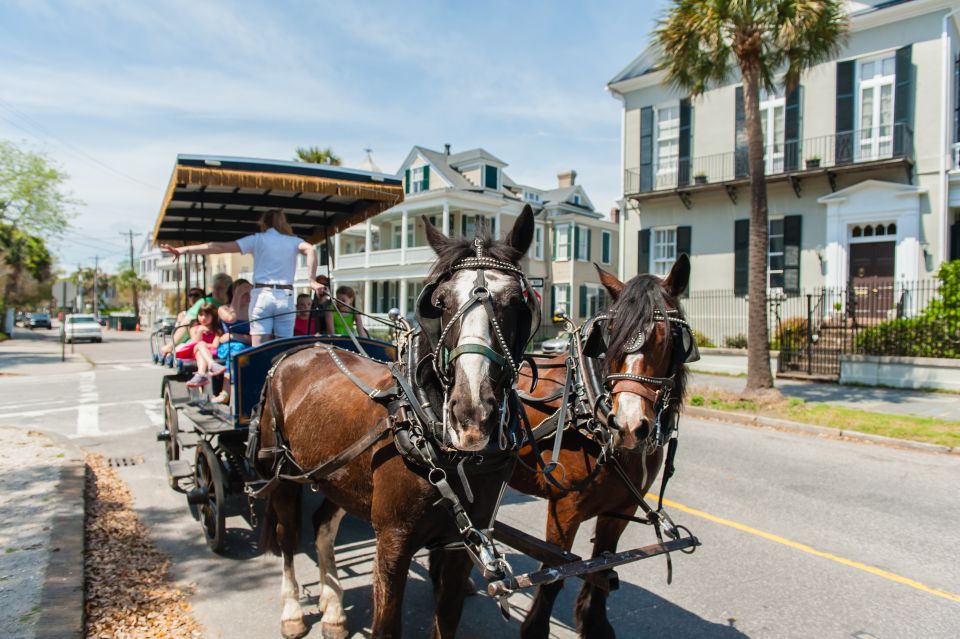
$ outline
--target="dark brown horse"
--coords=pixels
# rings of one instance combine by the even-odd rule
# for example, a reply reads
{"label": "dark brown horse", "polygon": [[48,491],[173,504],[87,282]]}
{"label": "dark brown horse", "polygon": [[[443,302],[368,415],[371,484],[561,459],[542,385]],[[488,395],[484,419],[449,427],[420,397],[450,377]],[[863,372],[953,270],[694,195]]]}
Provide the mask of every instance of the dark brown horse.
{"label": "dark brown horse", "polygon": [[[432,313],[442,332],[431,337],[444,354],[439,372],[428,364],[415,378],[422,381],[422,396],[445,414],[442,445],[449,451],[480,451],[496,455],[502,407],[515,382],[515,369],[508,371],[507,363],[518,362],[535,323],[517,264],[531,244],[534,228],[532,211],[527,206],[504,241],[494,241],[483,229],[477,240],[450,239],[427,223],[428,241],[439,257],[431,273],[429,292],[417,305]],[[376,555],[373,578],[373,637],[400,637],[403,593],[412,556],[419,548],[461,540],[451,514],[436,504],[439,496],[426,470],[400,454],[390,433],[315,485],[327,498],[314,517],[320,574],[319,606],[324,637],[346,635],[346,621],[334,554],[334,543],[339,523],[346,512],[371,522],[376,534]],[[383,390],[396,382],[388,366],[341,350],[332,355],[320,345],[291,354],[275,368],[259,427],[260,450],[269,451],[285,444],[299,469],[313,469],[343,452],[389,418],[384,402],[375,401],[340,369],[335,358],[368,388]],[[293,566],[300,520],[299,484],[282,481],[268,500],[263,544],[283,557],[282,634],[286,638],[303,636],[307,630],[298,600],[299,590]],[[472,564],[467,552],[446,550],[442,570],[438,572],[434,637],[452,637],[456,632]],[[469,476],[473,499],[462,499],[465,491],[458,478],[455,486],[470,518],[486,528],[503,483],[511,471],[514,453],[504,473]],[[423,330],[412,336],[420,353],[430,353],[434,346]],[[504,267],[470,268],[479,254]],[[274,470],[261,462],[257,470],[267,478]]]}
{"label": "dark brown horse", "polygon": [[[639,504],[621,477],[607,464],[597,468],[600,445],[575,429],[566,429],[558,459],[552,459],[552,437],[538,443],[545,463],[560,462],[551,475],[568,491],[555,487],[538,468],[533,448],[525,446],[510,485],[521,492],[549,499],[546,541],[569,550],[582,522],[597,516],[592,557],[615,551],[619,539],[629,521],[616,516],[634,516]],[[677,362],[670,322],[662,318],[681,317],[677,298],[687,287],[690,271],[688,256],[682,254],[664,280],[652,275],[638,275],[625,284],[598,268],[601,281],[613,299],[603,375],[623,373],[653,378],[673,377],[672,396],[678,403],[667,410],[678,410],[684,393],[685,371],[683,361]],[[619,429],[612,442],[621,466],[642,495],[650,488],[663,462],[663,447],[647,447],[655,420],[656,386],[645,390],[629,382],[614,390],[611,412]],[[606,616],[606,592],[585,581],[576,601],[575,620],[579,636],[610,638],[616,636]],[[520,635],[526,639],[548,637],[551,608],[564,583],[560,581],[538,588],[530,611],[523,623]],[[542,368],[533,397],[550,397],[563,388],[567,373],[564,367]],[[530,423],[537,425],[558,409],[559,400],[540,402],[523,400]],[[528,369],[523,370],[518,390],[529,392],[532,380]],[[637,349],[638,335],[644,334],[645,344]],[[565,361],[565,355],[550,359],[555,364]],[[660,417],[667,421],[673,417],[666,413]]]}

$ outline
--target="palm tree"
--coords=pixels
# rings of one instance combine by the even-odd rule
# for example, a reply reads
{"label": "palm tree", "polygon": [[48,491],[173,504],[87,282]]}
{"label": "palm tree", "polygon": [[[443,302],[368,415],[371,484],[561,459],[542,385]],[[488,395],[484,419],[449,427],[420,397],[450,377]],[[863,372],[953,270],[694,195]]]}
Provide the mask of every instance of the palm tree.
{"label": "palm tree", "polygon": [[328,147],[324,149],[314,146],[309,147],[298,147],[296,150],[296,156],[294,159],[301,162],[319,164],[327,164],[335,166],[341,165],[341,158],[335,154],[332,148]]}
{"label": "palm tree", "polygon": [[731,82],[735,65],[742,79],[748,147],[751,200],[748,275],[749,312],[747,393],[751,393],[774,387],[768,355],[769,342],[766,301],[767,279],[768,219],[763,136],[759,104],[761,88],[772,92],[778,84],[790,91],[796,87],[803,71],[832,57],[843,42],[848,26],[842,0],[676,0],[656,27],[656,40],[661,52],[660,65],[666,72],[666,82],[694,97],[711,87]]}

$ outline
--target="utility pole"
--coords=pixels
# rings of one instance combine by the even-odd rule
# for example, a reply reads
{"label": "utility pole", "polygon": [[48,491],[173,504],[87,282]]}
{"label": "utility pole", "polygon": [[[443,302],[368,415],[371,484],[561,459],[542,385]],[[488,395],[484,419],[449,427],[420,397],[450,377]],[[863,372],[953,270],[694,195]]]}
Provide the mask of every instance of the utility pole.
{"label": "utility pole", "polygon": [[94,256],[95,263],[93,289],[93,315],[99,322],[98,305],[99,300],[98,296],[99,262],[100,256]]}
{"label": "utility pole", "polygon": [[82,278],[81,265],[78,261],[77,278],[77,313],[84,313],[83,296],[83,285]]}
{"label": "utility pole", "polygon": [[137,324],[140,324],[140,312],[137,286],[139,277],[137,269],[134,262],[134,252],[133,239],[135,235],[140,235],[140,233],[134,233],[132,229],[127,232],[121,234],[129,237],[129,245],[130,267],[133,272],[134,278],[132,283],[134,312]]}

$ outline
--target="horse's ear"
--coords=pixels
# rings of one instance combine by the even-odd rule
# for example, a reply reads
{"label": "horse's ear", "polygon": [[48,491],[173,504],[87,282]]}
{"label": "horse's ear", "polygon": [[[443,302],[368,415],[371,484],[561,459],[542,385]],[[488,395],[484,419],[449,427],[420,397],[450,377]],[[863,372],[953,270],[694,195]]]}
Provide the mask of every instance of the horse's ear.
{"label": "horse's ear", "polygon": [[613,275],[603,269],[594,262],[594,266],[597,271],[601,283],[610,294],[614,301],[618,300],[624,287],[623,283]]}
{"label": "horse's ear", "polygon": [[446,247],[450,244],[451,240],[432,224],[428,218],[424,217],[425,229],[427,240],[430,245],[439,256]]}
{"label": "horse's ear", "polygon": [[529,204],[526,204],[514,224],[504,242],[517,251],[522,255],[526,254],[533,240],[534,230],[534,216],[533,211]]}
{"label": "horse's ear", "polygon": [[686,253],[682,253],[677,259],[666,278],[663,280],[662,285],[672,297],[678,297],[688,288],[691,267],[689,259]]}

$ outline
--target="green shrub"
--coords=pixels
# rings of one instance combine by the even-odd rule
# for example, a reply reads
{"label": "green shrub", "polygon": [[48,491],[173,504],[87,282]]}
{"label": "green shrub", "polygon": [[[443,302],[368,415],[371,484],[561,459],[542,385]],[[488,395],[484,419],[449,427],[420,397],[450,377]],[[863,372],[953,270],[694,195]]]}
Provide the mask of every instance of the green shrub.
{"label": "green shrub", "polygon": [[728,348],[737,349],[746,349],[748,346],[747,336],[741,333],[733,336],[728,336],[724,338],[724,346]]}
{"label": "green shrub", "polygon": [[715,345],[708,336],[696,330],[692,330],[693,334],[695,340],[698,347],[709,348],[715,347]]}
{"label": "green shrub", "polygon": [[856,338],[856,351],[860,354],[898,356],[960,358],[960,259],[942,264],[937,276],[941,283],[937,298],[930,301],[925,310],[917,317],[890,320],[859,332]]}
{"label": "green shrub", "polygon": [[690,405],[695,406],[704,406],[705,402],[705,398],[700,395],[692,395],[689,401]]}
{"label": "green shrub", "polygon": [[777,331],[772,337],[770,348],[772,350],[798,350],[805,347],[807,343],[808,335],[807,322],[805,318],[799,317],[785,319],[781,322]]}

